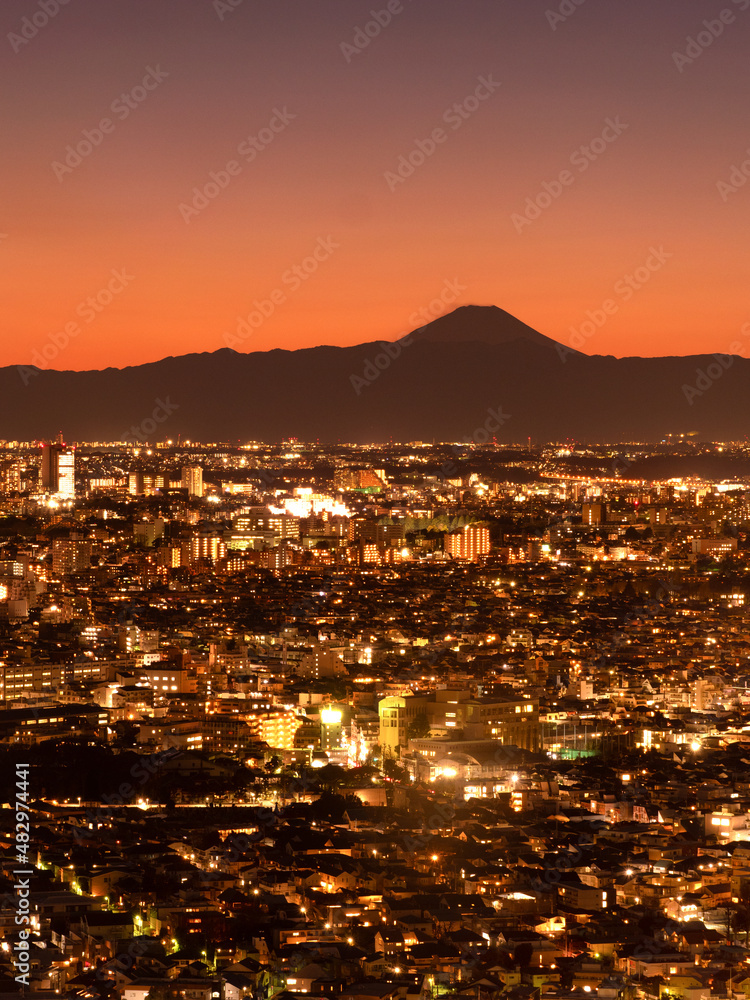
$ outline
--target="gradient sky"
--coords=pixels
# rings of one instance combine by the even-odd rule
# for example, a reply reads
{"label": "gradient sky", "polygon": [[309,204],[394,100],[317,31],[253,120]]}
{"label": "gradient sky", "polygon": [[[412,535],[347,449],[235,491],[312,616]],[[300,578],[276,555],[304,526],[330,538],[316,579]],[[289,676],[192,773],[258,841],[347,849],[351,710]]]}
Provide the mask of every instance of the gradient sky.
{"label": "gradient sky", "polygon": [[[273,314],[232,346],[248,351],[394,339],[417,324],[409,321],[453,280],[465,287],[455,303],[495,304],[563,343],[608,298],[617,306],[601,328],[578,344],[587,354],[656,355],[727,351],[750,319],[747,243],[750,185],[720,194],[733,166],[750,159],[746,72],[750,25],[750,0],[583,0],[403,0],[402,10],[359,52],[345,47],[389,0],[71,0],[41,26],[57,0],[3,0],[0,16],[6,49],[0,68],[7,118],[2,149],[4,310],[0,362],[63,369],[121,367],[224,346],[242,317],[277,290]],[[404,183],[388,183],[387,174],[438,126],[446,137]],[[186,222],[184,205],[233,159],[239,166],[225,189]],[[501,84],[455,129],[443,113],[475,92],[482,76]],[[689,63],[674,59],[724,9],[735,19]],[[532,223],[517,223],[529,203],[566,169],[573,179]],[[576,151],[601,135],[608,118],[628,125],[583,172]],[[250,163],[237,147],[269,125],[277,108],[290,120]],[[66,147],[76,145],[105,118],[113,124],[77,166],[65,170]],[[290,273],[322,240],[336,243],[298,287]],[[646,263],[652,247],[665,252],[646,284],[627,294],[624,278]],[[152,68],[167,75],[150,91],[136,91]],[[549,15],[558,9],[575,11],[565,19]],[[96,311],[85,305],[99,294]]]}

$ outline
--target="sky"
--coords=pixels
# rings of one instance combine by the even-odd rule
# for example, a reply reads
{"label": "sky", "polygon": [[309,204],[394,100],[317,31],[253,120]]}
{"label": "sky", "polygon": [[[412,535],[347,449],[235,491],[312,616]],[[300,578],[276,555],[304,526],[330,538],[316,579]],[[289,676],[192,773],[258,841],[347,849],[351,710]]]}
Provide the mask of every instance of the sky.
{"label": "sky", "polygon": [[747,117],[746,56],[750,39],[750,0],[308,0],[3,0],[0,15],[6,141],[0,150],[5,194],[0,222],[4,309],[0,364],[78,370],[135,365],[170,356],[230,347],[243,352],[393,340],[441,312],[469,303],[499,306],[548,336],[590,354],[655,355],[725,352],[750,335],[747,233],[750,202],[750,128]]}

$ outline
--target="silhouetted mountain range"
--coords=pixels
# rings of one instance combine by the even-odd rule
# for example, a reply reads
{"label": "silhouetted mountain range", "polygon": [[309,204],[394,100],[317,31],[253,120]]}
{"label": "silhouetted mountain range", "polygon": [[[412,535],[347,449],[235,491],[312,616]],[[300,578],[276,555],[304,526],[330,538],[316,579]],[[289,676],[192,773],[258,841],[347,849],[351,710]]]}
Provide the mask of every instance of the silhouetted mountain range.
{"label": "silhouetted mountain range", "polygon": [[547,338],[496,307],[466,306],[438,319],[398,342],[242,354],[230,349],[173,357],[136,367],[83,372],[57,371],[11,366],[0,370],[0,438],[24,441],[54,437],[61,428],[67,440],[160,440],[181,437],[204,441],[277,441],[290,436],[321,443],[485,439],[487,435],[501,441],[658,441],[667,433],[696,432],[702,440],[741,440],[745,435],[750,415],[750,359],[715,355],[617,359],[611,356],[587,356]]}

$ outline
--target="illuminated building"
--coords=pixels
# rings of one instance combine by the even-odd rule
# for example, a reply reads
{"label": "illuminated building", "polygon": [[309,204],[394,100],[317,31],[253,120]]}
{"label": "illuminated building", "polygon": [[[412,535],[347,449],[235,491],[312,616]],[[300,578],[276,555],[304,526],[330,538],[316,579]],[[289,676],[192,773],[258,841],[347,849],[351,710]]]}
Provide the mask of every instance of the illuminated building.
{"label": "illuminated building", "polygon": [[721,557],[726,556],[738,549],[738,542],[736,538],[728,537],[720,538],[701,538],[692,540],[692,551],[694,555],[709,555],[715,557]]}
{"label": "illuminated building", "polygon": [[192,670],[187,666],[178,666],[162,660],[153,665],[138,667],[135,672],[135,683],[137,687],[147,687],[157,692],[165,699],[175,693],[188,693],[196,691],[197,682]]}
{"label": "illuminated building", "polygon": [[378,712],[380,719],[380,743],[384,754],[390,754],[395,755],[399,746],[406,747],[408,739],[407,730],[409,725],[419,713],[424,712],[429,701],[429,696],[421,696],[407,697],[393,696],[382,699],[378,705]]}
{"label": "illuminated building", "polygon": [[466,702],[464,707],[465,719],[464,729],[467,736],[479,735],[498,740],[504,744],[517,746],[524,749],[535,751],[539,749],[541,736],[538,703],[532,700],[511,698],[503,699],[488,698]]}
{"label": "illuminated building", "polygon": [[600,503],[582,503],[582,523],[587,525],[600,524],[606,521],[606,508],[604,504]]}
{"label": "illuminated building", "polygon": [[321,737],[320,744],[321,748],[324,752],[339,749],[341,745],[342,735],[342,722],[343,714],[341,710],[332,706],[328,706],[320,711],[321,729]]}
{"label": "illuminated building", "polygon": [[473,525],[467,525],[460,531],[445,535],[445,552],[456,559],[464,559],[470,561],[476,561],[480,556],[487,555],[490,551],[490,536],[488,527]]}
{"label": "illuminated building", "polygon": [[21,470],[19,462],[2,462],[0,465],[0,493],[18,492],[21,490]]}
{"label": "illuminated building", "polygon": [[346,674],[346,669],[341,652],[336,649],[323,647],[319,644],[315,644],[312,651],[303,655],[298,666],[298,676],[318,679],[322,677]]}
{"label": "illuminated building", "polygon": [[221,536],[217,534],[208,532],[202,532],[193,536],[190,542],[190,558],[192,562],[199,559],[207,559],[213,562],[226,556],[226,544]]}
{"label": "illuminated building", "polygon": [[377,713],[373,711],[359,710],[352,718],[349,746],[350,760],[350,766],[355,766],[365,760],[369,754],[379,742],[379,718]]}
{"label": "illuminated building", "polygon": [[167,485],[167,481],[163,475],[158,475],[154,473],[136,472],[131,472],[128,477],[128,492],[132,495],[138,496],[142,495],[147,496],[151,496],[164,489]]}
{"label": "illuminated building", "polygon": [[378,563],[380,556],[379,550],[377,544],[371,544],[361,543],[359,549],[359,563],[362,564]]}
{"label": "illuminated building", "polygon": [[157,561],[160,566],[168,568],[176,568],[182,566],[182,548],[178,545],[171,545],[167,546],[162,546],[157,553]]}
{"label": "illuminated building", "polygon": [[207,713],[202,721],[204,739],[203,744],[204,748],[216,752],[226,752],[231,753],[246,749],[249,744],[255,741],[251,728],[245,720],[231,715],[211,713]]}
{"label": "illuminated building", "polygon": [[189,496],[203,497],[203,489],[202,468],[199,466],[188,466],[181,469],[181,484],[182,488],[187,490]]}
{"label": "illuminated building", "polygon": [[43,491],[67,500],[75,500],[75,454],[73,449],[66,449],[61,443],[48,443],[43,446],[41,468],[41,478]]}
{"label": "illuminated building", "polygon": [[302,719],[292,711],[280,709],[267,709],[243,713],[242,717],[250,728],[253,740],[264,742],[275,749],[294,749],[294,736],[297,730],[302,723]]}
{"label": "illuminated building", "polygon": [[54,539],[52,547],[53,562],[52,566],[54,574],[63,575],[83,572],[91,569],[92,543],[86,540],[78,539]]}
{"label": "illuminated building", "polygon": [[37,693],[58,691],[63,681],[63,668],[60,664],[42,663],[34,663],[28,661],[16,664],[0,664],[0,697],[7,700],[11,700],[25,696],[32,692]]}
{"label": "illuminated building", "polygon": [[539,750],[541,736],[538,703],[530,699],[518,698],[498,698],[472,699],[469,691],[444,689],[427,695],[386,697],[378,705],[380,720],[380,743],[384,751],[395,752],[396,747],[413,746],[415,741],[409,738],[409,727],[419,714],[425,716],[430,730],[456,731],[466,740],[496,740],[506,745],[513,745],[530,750]]}
{"label": "illuminated building", "polygon": [[334,488],[343,491],[359,491],[367,493],[373,493],[382,492],[384,485],[384,475],[382,470],[362,469],[358,470],[344,469],[336,471],[334,478]]}
{"label": "illuminated building", "polygon": [[57,494],[63,499],[75,500],[75,457],[73,449],[59,452],[57,464],[58,482]]}
{"label": "illuminated building", "polygon": [[259,532],[267,532],[272,537],[298,539],[300,534],[299,525],[299,520],[295,517],[284,514],[272,514],[267,511],[257,514],[240,516],[233,519],[233,527],[238,533],[238,537],[242,537],[243,532],[248,533],[252,537]]}

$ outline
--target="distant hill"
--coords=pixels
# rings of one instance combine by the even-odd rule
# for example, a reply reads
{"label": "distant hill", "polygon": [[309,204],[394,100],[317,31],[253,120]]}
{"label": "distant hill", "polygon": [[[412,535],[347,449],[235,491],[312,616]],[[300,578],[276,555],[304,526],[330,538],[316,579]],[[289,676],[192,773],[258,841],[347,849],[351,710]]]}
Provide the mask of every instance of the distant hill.
{"label": "distant hill", "polygon": [[620,358],[583,355],[560,345],[495,307],[469,306],[442,317],[399,342],[244,354],[228,349],[169,358],[135,367],[84,372],[37,370],[12,366],[0,370],[0,438],[25,441],[52,437],[62,428],[67,440],[160,440],[181,437],[205,441],[280,440],[290,436],[325,443],[496,439],[503,442],[548,441],[658,441],[666,434],[695,431],[702,440],[743,440],[750,422],[750,360],[709,357]]}

